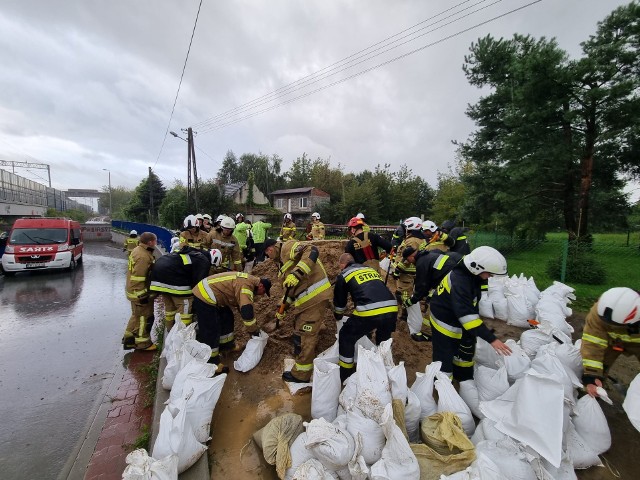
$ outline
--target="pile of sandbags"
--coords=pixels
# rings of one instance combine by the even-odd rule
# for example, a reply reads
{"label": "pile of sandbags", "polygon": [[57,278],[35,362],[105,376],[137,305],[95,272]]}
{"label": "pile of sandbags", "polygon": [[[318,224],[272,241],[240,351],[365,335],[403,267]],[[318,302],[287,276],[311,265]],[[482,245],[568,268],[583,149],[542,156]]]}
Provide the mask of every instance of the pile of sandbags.
{"label": "pile of sandbags", "polygon": [[540,292],[536,286],[533,277],[526,278],[523,273],[518,276],[507,277],[499,276],[489,278],[487,292],[483,293],[479,303],[480,316],[505,321],[510,325],[522,327],[527,327],[529,320],[534,319]]}

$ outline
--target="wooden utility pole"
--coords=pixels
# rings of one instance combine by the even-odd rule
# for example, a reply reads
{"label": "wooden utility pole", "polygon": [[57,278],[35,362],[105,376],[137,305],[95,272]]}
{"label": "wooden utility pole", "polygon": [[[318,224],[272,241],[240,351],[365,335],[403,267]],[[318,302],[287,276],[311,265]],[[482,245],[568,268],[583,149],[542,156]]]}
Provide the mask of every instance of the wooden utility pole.
{"label": "wooden utility pole", "polygon": [[[188,172],[187,195],[187,205],[189,208],[191,195],[193,195],[195,206],[195,212],[199,212],[198,195],[198,179],[196,161],[193,131],[191,127],[188,127],[187,132],[188,156]],[[192,190],[192,169],[193,171],[193,184],[194,186]]]}
{"label": "wooden utility pole", "polygon": [[154,212],[153,191],[152,170],[151,166],[150,168],[149,166],[149,176],[148,181],[150,200],[150,220],[149,218],[150,223],[152,223],[154,218]]}

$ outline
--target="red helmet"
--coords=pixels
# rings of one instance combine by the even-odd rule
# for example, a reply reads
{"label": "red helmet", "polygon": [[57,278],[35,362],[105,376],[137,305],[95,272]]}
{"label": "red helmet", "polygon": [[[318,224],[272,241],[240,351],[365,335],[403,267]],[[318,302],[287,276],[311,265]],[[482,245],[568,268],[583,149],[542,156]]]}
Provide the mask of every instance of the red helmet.
{"label": "red helmet", "polygon": [[348,227],[356,227],[364,225],[364,223],[362,219],[357,217],[354,217],[350,219],[348,223]]}

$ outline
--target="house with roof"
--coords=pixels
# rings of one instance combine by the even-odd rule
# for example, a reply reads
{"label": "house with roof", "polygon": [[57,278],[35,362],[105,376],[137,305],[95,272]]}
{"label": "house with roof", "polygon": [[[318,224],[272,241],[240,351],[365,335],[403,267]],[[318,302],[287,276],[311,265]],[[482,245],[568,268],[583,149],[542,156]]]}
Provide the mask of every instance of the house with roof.
{"label": "house with roof", "polygon": [[269,194],[272,200],[272,206],[283,213],[291,213],[295,219],[309,219],[312,212],[316,211],[321,204],[330,202],[330,194],[315,187],[301,187],[303,188],[283,189],[274,191]]}
{"label": "house with roof", "polygon": [[[239,205],[246,204],[249,192],[249,187],[248,182],[238,182],[227,184],[223,186],[223,192],[224,196],[230,198],[232,202]],[[254,183],[253,188],[253,204],[260,205],[269,204],[269,200],[258,188]]]}

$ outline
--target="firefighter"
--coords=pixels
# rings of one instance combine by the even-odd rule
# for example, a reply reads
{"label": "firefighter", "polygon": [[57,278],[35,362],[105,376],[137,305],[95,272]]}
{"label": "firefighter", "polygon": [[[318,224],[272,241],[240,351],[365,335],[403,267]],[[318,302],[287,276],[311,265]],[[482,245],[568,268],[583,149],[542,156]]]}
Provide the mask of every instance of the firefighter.
{"label": "firefighter", "polygon": [[192,290],[199,281],[208,276],[211,266],[219,266],[223,257],[219,250],[213,249],[206,253],[185,245],[177,252],[168,254],[158,258],[151,273],[150,291],[158,292],[163,298],[165,311],[165,327],[170,331],[174,324],[176,314],[180,313],[180,319],[184,325],[189,325],[192,321],[192,307],[193,299]]}
{"label": "firefighter", "polygon": [[449,249],[450,251],[459,253],[463,255],[469,254],[471,250],[466,233],[469,229],[465,227],[456,227],[456,220],[447,220],[441,224],[440,229],[448,235],[452,244]]}
{"label": "firefighter", "polygon": [[294,222],[290,213],[285,213],[283,220],[283,224],[281,228],[280,235],[280,240],[283,242],[296,238],[296,226]]}
{"label": "firefighter", "polygon": [[253,304],[255,295],[269,295],[271,286],[270,280],[266,278],[261,278],[240,272],[224,272],[207,277],[200,281],[192,290],[194,296],[193,305],[193,310],[197,318],[198,326],[197,340],[211,347],[212,351],[209,363],[218,365],[216,374],[226,373],[230,370],[220,362],[220,349],[226,347],[231,350],[234,346],[234,316],[231,307],[237,307],[240,314],[246,330],[252,336],[259,336],[260,330],[255,315]]}
{"label": "firefighter", "polygon": [[370,226],[366,223],[365,216],[363,213],[357,213],[356,218],[358,218],[362,220],[363,224],[362,228],[364,232],[370,232]]}
{"label": "firefighter", "polygon": [[396,281],[396,295],[399,305],[403,305],[399,312],[399,320],[407,320],[407,311],[403,304],[405,300],[413,294],[416,269],[414,265],[404,262],[402,253],[405,248],[411,247],[418,251],[424,250],[426,246],[426,241],[422,231],[422,220],[417,217],[409,217],[403,223],[405,230],[405,237],[397,250],[393,266],[394,270],[393,275]]}
{"label": "firefighter", "polygon": [[273,226],[269,223],[258,220],[252,224],[252,232],[254,243],[255,253],[256,257],[255,262],[259,263],[264,261],[264,243],[267,236],[267,230]]}
{"label": "firefighter", "polygon": [[307,236],[307,240],[324,240],[325,236],[325,228],[324,224],[320,220],[320,215],[318,212],[314,212],[311,216],[312,220],[311,225],[311,230]]}
{"label": "firefighter", "polygon": [[[288,382],[307,383],[311,379],[319,331],[322,327],[325,312],[329,307],[331,295],[331,286],[320,258],[318,248],[310,243],[291,240],[283,244],[273,239],[266,239],[265,244],[265,255],[279,265],[279,277],[283,279],[282,284],[285,294],[283,301],[287,307],[292,304],[294,308],[294,330],[292,338],[294,347],[295,363],[292,370],[284,372],[282,376],[284,380]],[[285,314],[278,312],[276,316],[277,320],[282,320]]]}
{"label": "firefighter", "polygon": [[225,216],[220,221],[219,226],[214,229],[208,234],[206,244],[207,248],[214,248],[220,250],[222,254],[222,262],[220,266],[211,269],[211,274],[232,270],[237,271],[242,271],[242,255],[238,240],[233,234],[235,227],[235,223],[232,218]]}
{"label": "firefighter", "polygon": [[232,235],[237,239],[242,257],[242,270],[244,270],[244,266],[249,257],[253,258],[249,249],[252,247],[251,226],[250,220],[245,221],[243,213],[237,213],[235,223],[235,228]]}
{"label": "firefighter", "polygon": [[131,304],[132,313],[127,325],[122,341],[124,349],[155,350],[156,346],[151,342],[150,333],[153,321],[153,302],[150,296],[149,286],[150,282],[150,272],[155,261],[154,252],[157,242],[157,238],[155,234],[145,231],[140,237],[139,242],[129,256],[126,284],[126,295]]}
{"label": "firefighter", "polygon": [[386,286],[380,276],[378,270],[356,263],[353,256],[348,253],[343,253],[339,259],[339,266],[342,272],[337,276],[334,288],[333,304],[335,319],[340,320],[346,311],[348,297],[350,293],[354,306],[352,313],[341,327],[338,338],[340,375],[341,381],[346,380],[355,370],[354,354],[356,341],[364,335],[370,336],[375,329],[375,341],[376,345],[389,339],[396,326],[398,306],[396,298]]}
{"label": "firefighter", "polygon": [[180,240],[182,245],[187,245],[193,248],[200,249],[206,249],[207,235],[204,231],[200,230],[199,223],[195,215],[189,215],[184,219],[182,232],[180,234]]}
{"label": "firefighter", "polygon": [[371,232],[367,232],[363,230],[365,225],[363,220],[357,217],[353,217],[348,223],[348,232],[350,239],[345,247],[345,253],[351,254],[355,262],[372,268],[378,272],[380,263],[379,250],[381,249],[388,253],[391,251],[391,244],[378,234]]}
{"label": "firefighter", "polygon": [[[440,282],[459,262],[462,258],[462,255],[452,252],[445,253],[438,250],[434,251],[419,251],[412,247],[406,247],[402,253],[402,257],[405,263],[415,265],[416,271],[414,287],[414,292],[412,296],[403,300],[403,307],[408,308],[426,298],[427,308],[431,291],[438,286]],[[431,339],[428,316],[426,318],[423,316],[423,331],[414,333],[410,335],[413,340],[419,342],[425,342]]]}
{"label": "firefighter", "polygon": [[604,292],[586,316],[582,337],[581,352],[584,370],[582,381],[588,394],[598,398],[597,387],[602,387],[607,371],[621,354],[635,357],[640,361],[640,294],[630,288],[624,287],[614,287]]}
{"label": "firefighter", "polygon": [[211,215],[207,214],[203,214],[203,220],[201,228],[201,230],[208,234],[211,230],[213,228],[212,219]]}
{"label": "firefighter", "polygon": [[440,229],[434,222],[428,220],[423,223],[423,230],[427,243],[425,250],[439,250],[445,252],[449,250],[450,246],[452,246],[454,242],[449,238],[447,234]]}
{"label": "firefighter", "polygon": [[432,331],[433,361],[442,361],[441,371],[451,376],[460,382],[473,378],[473,358],[475,353],[476,337],[479,337],[491,344],[499,355],[511,355],[511,350],[488,329],[479,316],[478,303],[481,293],[481,283],[493,275],[507,275],[507,262],[500,252],[491,247],[482,246],[475,249],[453,268],[438,285],[430,301],[430,320]]}
{"label": "firefighter", "polygon": [[124,252],[127,251],[129,256],[138,244],[139,240],[138,235],[136,230],[131,230],[128,237],[125,238],[122,251]]}

